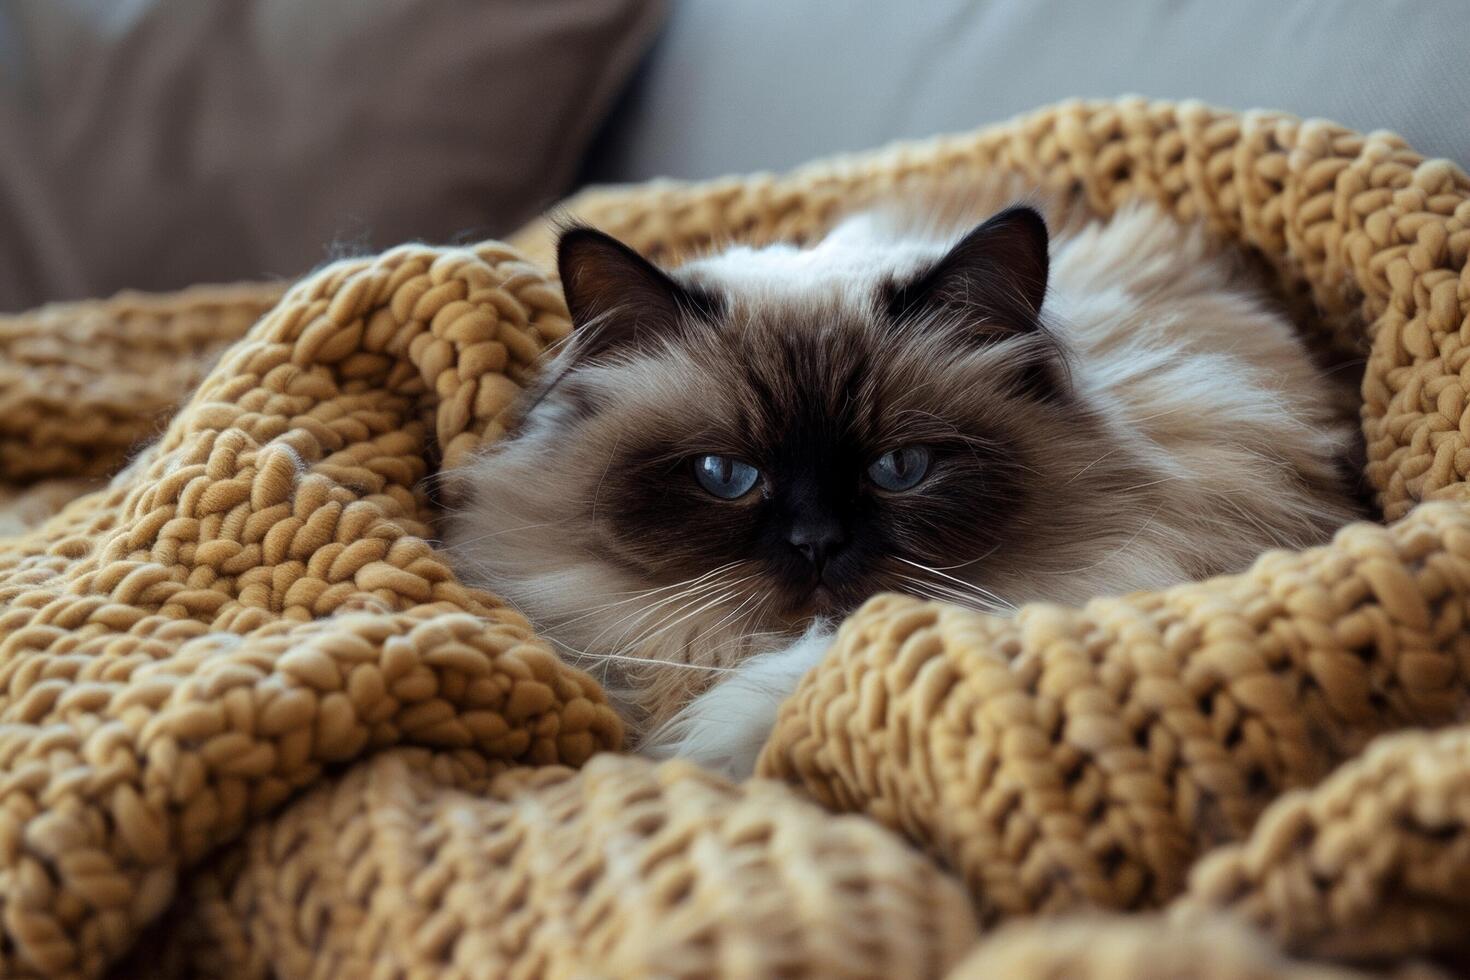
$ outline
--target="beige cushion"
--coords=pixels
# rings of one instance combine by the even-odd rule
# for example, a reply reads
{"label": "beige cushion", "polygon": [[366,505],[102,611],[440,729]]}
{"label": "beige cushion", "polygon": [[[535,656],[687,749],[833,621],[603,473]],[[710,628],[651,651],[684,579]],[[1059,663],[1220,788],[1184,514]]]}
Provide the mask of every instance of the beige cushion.
{"label": "beige cushion", "polygon": [[104,294],[126,287],[161,289],[197,282],[298,275],[343,249],[379,248],[410,239],[441,241],[505,233],[566,189],[598,124],[660,26],[665,4],[648,0],[138,0],[19,0],[0,7],[0,233],[0,310],[22,308],[46,300]]}

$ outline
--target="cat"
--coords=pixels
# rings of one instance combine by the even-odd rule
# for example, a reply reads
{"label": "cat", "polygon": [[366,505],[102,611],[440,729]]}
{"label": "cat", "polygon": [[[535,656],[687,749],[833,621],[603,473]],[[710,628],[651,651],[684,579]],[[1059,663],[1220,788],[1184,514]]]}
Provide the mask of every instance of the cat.
{"label": "cat", "polygon": [[450,478],[453,507],[444,536],[462,577],[511,601],[573,663],[597,669],[644,753],[684,756],[737,777],[749,774],[781,702],[828,647],[832,625],[876,592],[895,591],[1006,615],[1026,601],[1078,602],[1240,570],[1266,548],[1317,545],[1361,512],[1342,470],[1355,429],[1337,410],[1329,381],[1236,259],[1213,249],[1204,234],[1144,205],[1052,235],[1037,208],[1016,203],[971,227],[898,203],[853,213],[814,245],[729,246],[665,271],[603,232],[571,225],[559,237],[558,265],[575,331],[525,398],[508,435]]}

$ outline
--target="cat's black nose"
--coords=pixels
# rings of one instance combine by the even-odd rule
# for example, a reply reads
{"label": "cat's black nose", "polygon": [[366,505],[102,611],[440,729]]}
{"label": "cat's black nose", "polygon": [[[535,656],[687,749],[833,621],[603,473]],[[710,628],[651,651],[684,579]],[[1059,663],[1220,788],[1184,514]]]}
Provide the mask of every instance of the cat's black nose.
{"label": "cat's black nose", "polygon": [[846,534],[840,522],[830,517],[807,517],[792,524],[787,539],[814,567],[820,574],[829,558],[846,542]]}

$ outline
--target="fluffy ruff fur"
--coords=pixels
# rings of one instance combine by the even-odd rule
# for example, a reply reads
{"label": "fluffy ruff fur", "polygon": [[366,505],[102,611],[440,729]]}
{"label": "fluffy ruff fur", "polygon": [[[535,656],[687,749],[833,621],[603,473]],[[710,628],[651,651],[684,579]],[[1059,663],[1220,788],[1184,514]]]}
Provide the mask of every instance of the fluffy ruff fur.
{"label": "fluffy ruff fur", "polygon": [[[1357,513],[1337,468],[1355,438],[1353,426],[1334,411],[1338,399],[1293,332],[1231,257],[1214,253],[1204,236],[1149,208],[1139,208],[1053,236],[1043,339],[1022,337],[958,352],[920,324],[895,333],[872,317],[873,283],[919,270],[944,254],[958,234],[920,226],[893,211],[851,217],[813,248],[730,249],[684,265],[680,280],[726,297],[730,308],[716,340],[670,342],[636,354],[560,372],[554,363],[513,435],[451,477],[452,513],[446,537],[463,575],[513,602],[573,662],[596,671],[624,711],[642,751],[660,756],[680,755],[738,777],[750,773],[780,704],[827,648],[831,634],[822,615],[838,617],[864,595],[831,610],[794,611],[756,565],[738,560],[697,561],[697,548],[676,562],[650,552],[679,550],[679,537],[646,532],[622,513],[649,493],[622,477],[622,443],[694,416],[748,426],[728,361],[761,358],[793,324],[828,333],[826,348],[872,350],[886,359],[887,384],[961,400],[1014,449],[1012,498],[996,513],[974,500],[975,523],[1003,523],[999,538],[955,526],[956,552],[876,558],[862,586],[959,602],[1002,616],[1028,600],[1079,603],[1095,596],[1151,589],[1240,569],[1267,548],[1317,545]],[[1071,394],[1061,406],[1005,397],[984,380],[1044,342],[1059,346]]]}

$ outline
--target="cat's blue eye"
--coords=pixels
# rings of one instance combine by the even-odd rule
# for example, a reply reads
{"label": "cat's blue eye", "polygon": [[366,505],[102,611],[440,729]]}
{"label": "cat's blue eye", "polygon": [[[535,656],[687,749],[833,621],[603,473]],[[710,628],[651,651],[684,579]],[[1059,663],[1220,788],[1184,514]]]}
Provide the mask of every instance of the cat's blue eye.
{"label": "cat's blue eye", "polygon": [[927,474],[931,460],[931,452],[925,446],[906,446],[888,452],[881,456],[870,465],[867,471],[869,479],[881,489],[892,492],[904,492],[916,486]]}
{"label": "cat's blue eye", "polygon": [[726,500],[732,500],[742,497],[754,487],[760,475],[756,468],[740,460],[728,456],[713,454],[706,454],[697,457],[694,461],[695,478],[701,487],[715,497]]}

